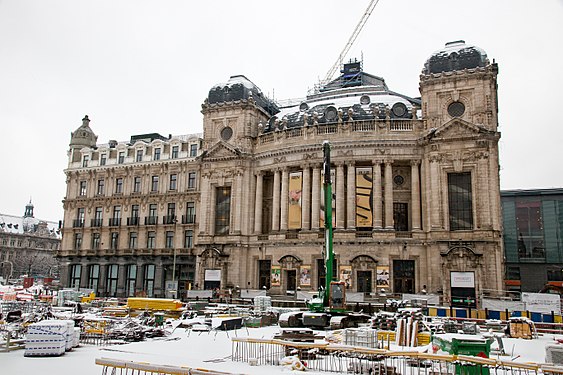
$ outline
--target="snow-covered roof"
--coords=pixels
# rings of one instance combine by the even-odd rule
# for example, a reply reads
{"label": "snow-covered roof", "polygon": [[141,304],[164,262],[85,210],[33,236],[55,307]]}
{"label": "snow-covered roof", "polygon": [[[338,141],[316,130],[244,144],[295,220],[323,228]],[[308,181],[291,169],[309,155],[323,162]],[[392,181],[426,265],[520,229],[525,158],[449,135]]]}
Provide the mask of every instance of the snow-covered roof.
{"label": "snow-covered roof", "polygon": [[485,67],[488,63],[487,55],[484,50],[476,46],[468,45],[462,40],[455,41],[446,43],[445,47],[434,52],[427,60],[424,66],[423,74],[438,73],[457,70],[470,69],[478,67]]}
{"label": "snow-covered roof", "polygon": [[62,236],[59,230],[58,223],[39,219],[34,217],[21,217],[10,215],[0,213],[0,232],[16,234],[28,234],[46,237],[59,238],[59,240]]}

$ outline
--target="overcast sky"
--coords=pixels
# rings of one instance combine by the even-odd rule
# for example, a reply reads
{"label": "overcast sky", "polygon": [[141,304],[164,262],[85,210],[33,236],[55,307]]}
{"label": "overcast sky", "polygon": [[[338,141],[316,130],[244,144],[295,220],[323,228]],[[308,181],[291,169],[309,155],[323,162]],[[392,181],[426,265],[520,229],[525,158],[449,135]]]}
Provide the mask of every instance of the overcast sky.
{"label": "overcast sky", "polygon": [[[30,197],[35,207],[35,217],[55,221],[63,218],[62,201],[66,193],[65,174],[70,133],[80,126],[82,117],[87,114],[100,144],[112,139],[124,141],[134,134],[153,132],[176,135],[202,132],[201,104],[214,84],[227,81],[231,75],[243,74],[259,86],[264,93],[278,100],[301,97],[328,72],[366,9],[370,0],[291,0],[277,1],[99,0],[0,0],[0,124],[2,133],[0,151],[1,174],[0,213],[21,216]],[[499,65],[499,96],[501,189],[511,189],[563,187],[563,169],[559,163],[563,146],[563,112],[559,96],[563,88],[563,0],[524,1],[380,0],[347,58],[363,58],[364,71],[383,77],[391,90],[414,97],[418,96],[419,75],[427,57],[447,42],[462,39],[485,50]]]}

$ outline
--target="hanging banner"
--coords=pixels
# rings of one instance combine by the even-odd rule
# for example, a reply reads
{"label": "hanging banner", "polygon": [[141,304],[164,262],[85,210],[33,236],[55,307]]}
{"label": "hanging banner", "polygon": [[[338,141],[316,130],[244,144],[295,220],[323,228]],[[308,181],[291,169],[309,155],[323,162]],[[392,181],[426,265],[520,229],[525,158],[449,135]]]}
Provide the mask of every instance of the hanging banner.
{"label": "hanging banner", "polygon": [[280,286],[281,284],[281,279],[280,274],[281,276],[281,270],[280,266],[272,266],[271,271],[271,286]]}
{"label": "hanging banner", "polygon": [[350,266],[340,266],[339,269],[340,269],[339,276],[340,274],[339,280],[346,283],[346,289],[348,289],[352,288],[352,267]]}
{"label": "hanging banner", "polygon": [[305,286],[309,287],[311,284],[311,266],[309,265],[302,265],[300,268],[300,286]]}
{"label": "hanging banner", "polygon": [[372,174],[372,167],[363,167],[361,168],[356,168],[356,227],[372,227],[372,189],[373,185]]}
{"label": "hanging banner", "polygon": [[288,210],[288,229],[300,229],[302,225],[301,223],[302,201],[302,172],[293,172],[289,174]]}
{"label": "hanging banner", "polygon": [[523,292],[521,296],[522,302],[524,302],[526,306],[525,310],[532,312],[548,314],[553,313],[559,315],[561,314],[561,298],[559,294],[541,293],[535,293]]}
{"label": "hanging banner", "polygon": [[390,285],[389,284],[389,266],[377,266],[376,269],[376,287],[378,288],[382,288],[389,289]]}
{"label": "hanging banner", "polygon": [[[331,169],[332,192],[333,197],[332,202],[332,220],[333,228],[337,227],[336,226],[336,188],[335,190],[336,184],[336,173],[335,169]],[[321,199],[320,208],[321,212],[320,213],[319,224],[320,228],[324,228],[324,192],[324,170],[321,170]],[[344,197],[341,199],[345,199]]]}
{"label": "hanging banner", "polygon": [[471,288],[475,288],[475,276],[474,272],[455,272],[450,272],[451,278],[451,284],[450,282],[451,287]]}

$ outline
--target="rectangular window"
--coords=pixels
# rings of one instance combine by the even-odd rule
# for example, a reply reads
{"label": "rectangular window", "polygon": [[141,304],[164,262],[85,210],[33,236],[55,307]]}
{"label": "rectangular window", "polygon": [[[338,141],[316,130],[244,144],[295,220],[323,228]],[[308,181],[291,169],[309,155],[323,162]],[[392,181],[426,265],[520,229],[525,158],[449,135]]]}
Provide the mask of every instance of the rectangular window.
{"label": "rectangular window", "polygon": [[188,189],[195,189],[196,187],[196,172],[190,172],[188,175]]}
{"label": "rectangular window", "polygon": [[268,289],[270,288],[271,272],[271,260],[259,260],[259,266],[258,264],[259,274],[258,280],[259,286],[258,284],[259,289],[264,289],[262,288]]}
{"label": "rectangular window", "polygon": [[103,208],[101,207],[96,207],[95,210],[94,214],[94,218],[91,225],[93,227],[101,227],[102,225],[103,212]]}
{"label": "rectangular window", "polygon": [[105,184],[105,180],[103,179],[99,179],[97,183],[97,193],[98,195],[102,195],[104,194]]}
{"label": "rectangular window", "polygon": [[136,279],[137,275],[137,265],[132,264],[128,265],[127,264],[126,277],[126,283],[125,288],[126,288],[125,292],[127,297],[131,297],[135,296]]}
{"label": "rectangular window", "polygon": [[111,226],[119,226],[121,223],[121,206],[114,206],[113,208],[113,212],[112,217],[109,224]]}
{"label": "rectangular window", "polygon": [[81,265],[79,264],[78,264],[71,265],[70,271],[69,286],[69,287],[77,289],[80,287],[81,269]]}
{"label": "rectangular window", "polygon": [[160,160],[161,153],[161,149],[159,148],[155,148],[154,151],[154,155],[153,159],[156,160]]}
{"label": "rectangular window", "polygon": [[156,268],[154,264],[149,264],[144,266],[144,278],[143,289],[146,294],[147,297],[153,297],[154,295],[155,270],[155,268]]}
{"label": "rectangular window", "polygon": [[149,207],[149,216],[152,217],[156,217],[157,215],[157,204],[150,204]]}
{"label": "rectangular window", "polygon": [[87,183],[86,181],[80,181],[79,184],[79,196],[84,196],[86,195],[86,191]]}
{"label": "rectangular window", "polygon": [[160,176],[152,176],[151,185],[151,192],[156,192],[158,191],[159,177]]}
{"label": "rectangular window", "polygon": [[82,246],[82,233],[75,233],[74,236],[74,249],[76,250],[80,250]]}
{"label": "rectangular window", "polygon": [[89,157],[88,155],[84,155],[83,158],[82,167],[88,167]]}
{"label": "rectangular window", "polygon": [[147,234],[147,248],[150,249],[154,249],[156,245],[156,232],[154,231],[149,231]]}
{"label": "rectangular window", "polygon": [[118,164],[123,164],[124,162],[125,157],[125,153],[124,151],[120,151],[118,155]]}
{"label": "rectangular window", "polygon": [[123,193],[123,178],[116,178],[115,183],[116,184],[115,193],[119,194]]}
{"label": "rectangular window", "polygon": [[230,203],[231,187],[217,187],[216,190],[215,218],[215,235],[228,235],[230,227]]}
{"label": "rectangular window", "polygon": [[516,227],[518,235],[517,243],[518,253],[520,259],[528,258],[545,259],[544,226],[540,200],[535,200],[517,199],[515,203],[516,209]]}
{"label": "rectangular window", "polygon": [[166,241],[165,246],[167,249],[171,249],[174,248],[174,232],[172,231],[167,231],[166,234]]}
{"label": "rectangular window", "polygon": [[184,246],[186,249],[193,248],[193,231],[191,230],[187,230],[185,231],[184,242]]}
{"label": "rectangular window", "polygon": [[116,297],[117,291],[118,275],[119,265],[115,264],[111,264],[107,266],[107,277],[106,290],[107,296],[112,297]]}
{"label": "rectangular window", "polygon": [[169,190],[176,190],[177,188],[177,174],[171,174],[170,177]]}
{"label": "rectangular window", "polygon": [[197,144],[191,144],[190,147],[190,155],[191,157],[195,157],[197,156],[197,152],[198,146]]}
{"label": "rectangular window", "polygon": [[138,218],[140,213],[140,206],[137,204],[133,204],[131,207],[131,217]]}
{"label": "rectangular window", "polygon": [[408,204],[406,203],[393,202],[393,213],[394,227],[395,231],[408,231]]}
{"label": "rectangular window", "polygon": [[186,207],[186,218],[185,223],[187,224],[191,224],[195,223],[195,202],[187,202]]}
{"label": "rectangular window", "polygon": [[136,162],[141,162],[143,158],[143,150],[137,150],[136,153]]}
{"label": "rectangular window", "polygon": [[138,236],[137,232],[130,232],[129,235],[129,249],[137,249],[138,240]]}
{"label": "rectangular window", "polygon": [[99,279],[100,271],[100,266],[96,264],[89,266],[88,283],[88,288],[93,290],[97,295],[98,292]]}
{"label": "rectangular window", "polygon": [[101,153],[103,154],[100,154],[100,166],[105,166],[106,164],[107,157],[105,153]]}
{"label": "rectangular window", "polygon": [[77,211],[77,217],[73,224],[73,227],[84,227],[85,211],[85,209],[83,208],[78,208]]}
{"label": "rectangular window", "polygon": [[133,192],[135,193],[139,193],[141,190],[141,178],[140,176],[136,176],[134,177],[133,188]]}
{"label": "rectangular window", "polygon": [[119,243],[119,233],[117,232],[112,232],[111,235],[111,245],[110,243],[111,249],[115,250],[118,249]]}
{"label": "rectangular window", "polygon": [[94,250],[98,250],[100,247],[100,233],[95,232],[97,233],[92,233],[92,244],[91,248]]}
{"label": "rectangular window", "polygon": [[472,198],[471,173],[467,172],[461,173],[448,173],[448,193],[449,215],[449,220],[450,230],[473,230],[473,207]]}
{"label": "rectangular window", "polygon": [[174,159],[178,158],[179,146],[173,146],[172,149],[171,154],[171,158]]}

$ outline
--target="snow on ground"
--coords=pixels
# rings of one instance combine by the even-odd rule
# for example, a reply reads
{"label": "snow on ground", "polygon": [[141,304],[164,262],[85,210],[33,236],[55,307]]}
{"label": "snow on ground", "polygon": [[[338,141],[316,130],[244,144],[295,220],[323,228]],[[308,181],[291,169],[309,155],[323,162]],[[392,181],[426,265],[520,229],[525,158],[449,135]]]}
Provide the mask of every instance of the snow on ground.
{"label": "snow on ground", "polygon": [[[230,337],[245,337],[270,338],[280,330],[278,326],[257,328],[244,328],[233,331],[221,331],[199,332],[178,328],[169,337],[121,345],[102,347],[83,344],[60,357],[24,357],[24,350],[18,350],[7,353],[0,353],[0,374],[17,374],[68,375],[72,374],[89,375],[101,375],[102,367],[94,363],[96,358],[109,358],[129,361],[148,362],[154,364],[183,366],[246,374],[286,374],[295,372],[281,366],[251,366],[247,363],[233,362],[230,359],[232,348]],[[505,350],[508,355],[500,358],[508,361],[515,357],[517,362],[536,362],[543,363],[545,359],[545,345],[555,343],[555,339],[563,339],[563,335],[546,335],[534,340],[503,338]],[[320,374],[308,370],[307,374]],[[491,357],[498,357],[491,353]]]}

